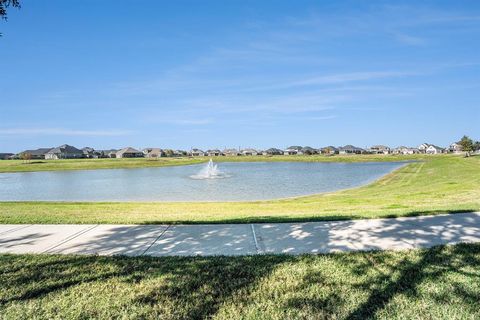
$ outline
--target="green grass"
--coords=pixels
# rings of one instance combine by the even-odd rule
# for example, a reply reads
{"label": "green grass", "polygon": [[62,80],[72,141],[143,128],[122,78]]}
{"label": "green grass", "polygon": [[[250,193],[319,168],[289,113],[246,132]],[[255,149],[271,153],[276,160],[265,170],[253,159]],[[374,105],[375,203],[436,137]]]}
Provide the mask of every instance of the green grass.
{"label": "green grass", "polygon": [[27,162],[22,160],[0,160],[0,173],[19,172],[48,171],[73,170],[117,169],[124,168],[158,167],[180,165],[184,165],[200,163],[206,160],[201,158],[160,158],[154,159],[140,158],[102,159],[82,159],[60,160],[32,160]]}
{"label": "green grass", "polygon": [[[48,171],[75,170],[113,169],[128,168],[158,167],[180,165],[196,164],[208,161],[211,158],[205,157],[181,157],[177,158],[163,158],[149,159],[145,158],[97,159],[46,160],[32,160],[27,162],[22,160],[0,160],[0,173],[19,172]],[[379,161],[397,161],[427,159],[432,157],[417,155],[410,156],[390,155],[337,155],[333,156],[315,155],[309,156],[304,155],[300,156],[249,156],[227,157],[214,157],[215,162],[249,162],[270,161],[333,162],[356,162]]]}
{"label": "green grass", "polygon": [[0,319],[203,319],[409,319],[480,319],[480,244],[462,244],[422,250],[292,256],[269,255],[234,257],[168,257],[164,258],[39,255],[0,255]]}
{"label": "green grass", "polygon": [[[120,224],[183,223],[227,223],[308,221],[371,218],[378,218],[472,211],[480,211],[480,157],[464,158],[460,156],[424,156],[422,161],[410,164],[367,186],[338,192],[290,199],[252,202],[239,202],[165,203],[161,202],[125,203],[79,203],[57,202],[0,202],[0,223],[109,223]],[[359,159],[365,159],[361,157],[351,157]],[[321,157],[330,159],[336,157]]]}

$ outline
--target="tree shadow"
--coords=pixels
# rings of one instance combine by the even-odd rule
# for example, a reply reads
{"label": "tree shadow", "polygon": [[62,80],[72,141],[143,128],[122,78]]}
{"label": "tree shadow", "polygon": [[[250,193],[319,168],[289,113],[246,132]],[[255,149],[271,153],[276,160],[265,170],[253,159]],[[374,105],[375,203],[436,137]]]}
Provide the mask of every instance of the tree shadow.
{"label": "tree shadow", "polygon": [[258,281],[268,276],[279,264],[295,259],[288,256],[276,256],[210,257],[206,258],[200,257],[122,257],[41,255],[37,257],[38,263],[30,263],[6,276],[7,266],[22,263],[25,256],[11,255],[2,255],[0,259],[0,283],[3,291],[0,295],[0,309],[7,304],[15,302],[29,301],[64,291],[76,286],[115,279],[128,284],[136,284],[143,281],[149,282],[148,289],[134,296],[128,305],[142,305],[154,310],[165,305],[173,305],[179,307],[168,310],[173,318],[205,319],[215,314],[223,303],[239,290],[253,286]]}
{"label": "tree shadow", "polygon": [[[236,218],[225,218],[217,220],[180,220],[150,220],[139,223],[143,225],[160,224],[186,224],[190,225],[203,224],[228,224],[257,223],[296,223],[311,222],[334,221],[340,221],[360,219],[375,219],[375,217],[355,214],[343,214],[341,215],[329,214],[313,216],[304,216],[298,217],[290,215],[254,215],[246,217]],[[477,212],[478,208],[473,208],[469,209],[447,209],[425,210],[412,210],[407,212],[393,213],[377,216],[378,219],[387,218],[414,217],[431,215],[452,214]]]}

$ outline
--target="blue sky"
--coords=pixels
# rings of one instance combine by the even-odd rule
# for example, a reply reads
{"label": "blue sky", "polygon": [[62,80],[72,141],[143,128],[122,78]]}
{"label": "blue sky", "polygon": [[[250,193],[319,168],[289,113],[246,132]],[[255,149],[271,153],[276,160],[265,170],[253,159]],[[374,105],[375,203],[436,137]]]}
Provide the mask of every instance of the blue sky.
{"label": "blue sky", "polygon": [[109,148],[126,146],[183,148],[242,147],[285,147],[293,144],[314,146],[354,144],[363,147],[374,144],[401,145],[418,145],[424,141],[445,146],[465,133],[480,140],[480,1],[194,1],[113,1],[101,0],[43,1],[23,0],[21,10],[10,10],[8,22],[0,22],[0,96],[0,152],[16,152],[27,148],[56,146],[65,143],[81,147]]}

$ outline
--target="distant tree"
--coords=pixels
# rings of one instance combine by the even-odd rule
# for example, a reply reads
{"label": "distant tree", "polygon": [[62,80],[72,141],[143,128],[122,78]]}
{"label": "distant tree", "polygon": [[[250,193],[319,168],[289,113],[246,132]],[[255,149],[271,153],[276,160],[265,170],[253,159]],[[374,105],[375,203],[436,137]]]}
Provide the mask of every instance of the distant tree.
{"label": "distant tree", "polygon": [[27,152],[23,152],[20,156],[20,157],[24,162],[25,163],[29,163],[32,158],[32,157],[31,153]]}
{"label": "distant tree", "polygon": [[174,151],[170,149],[167,149],[166,148],[165,153],[167,157],[172,157],[174,155]]}
{"label": "distant tree", "polygon": [[466,152],[466,156],[469,156],[472,151],[474,151],[474,144],[473,140],[468,137],[469,136],[464,135],[458,143],[461,146],[463,151]]}

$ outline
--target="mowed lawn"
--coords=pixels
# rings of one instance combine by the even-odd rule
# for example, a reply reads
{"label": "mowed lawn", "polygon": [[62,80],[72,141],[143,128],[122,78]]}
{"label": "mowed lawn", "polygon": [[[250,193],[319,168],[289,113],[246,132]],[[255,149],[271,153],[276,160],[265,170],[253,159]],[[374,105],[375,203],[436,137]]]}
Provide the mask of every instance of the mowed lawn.
{"label": "mowed lawn", "polygon": [[[176,157],[168,158],[154,158],[156,159],[146,158],[94,159],[47,160],[32,160],[28,161],[20,160],[0,160],[0,173],[19,172],[48,171],[71,170],[84,170],[107,169],[156,167],[195,164],[206,162],[211,158],[207,157]],[[299,156],[262,156],[212,157],[215,162],[255,162],[266,161],[270,162],[274,161],[329,162],[358,162],[381,161],[400,161],[409,160],[428,159],[428,156],[416,155],[337,155],[333,156],[315,155],[303,155]]]}
{"label": "mowed lawn", "polygon": [[124,168],[158,167],[178,165],[184,165],[200,163],[206,160],[201,158],[191,158],[185,157],[183,158],[158,158],[154,159],[142,158],[99,159],[80,159],[58,160],[32,160],[28,161],[20,160],[6,160],[0,161],[0,173],[19,172],[48,171],[73,170],[117,169]]}
{"label": "mowed lawn", "polygon": [[[139,203],[135,202],[125,203],[79,203],[57,202],[0,202],[0,223],[112,223],[141,224],[164,223],[227,223],[305,221],[392,217],[480,210],[480,157],[444,156],[427,156],[398,170],[367,186],[333,193],[281,200],[249,202],[237,202],[169,203],[155,202]],[[355,159],[366,159],[363,157],[351,157]],[[336,157],[316,157],[332,159]]]}
{"label": "mowed lawn", "polygon": [[272,255],[233,257],[119,257],[39,255],[0,255],[0,318],[7,319],[224,319],[480,319],[480,244],[460,244],[422,250],[294,256]]}

